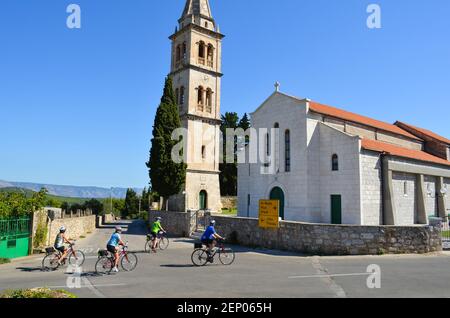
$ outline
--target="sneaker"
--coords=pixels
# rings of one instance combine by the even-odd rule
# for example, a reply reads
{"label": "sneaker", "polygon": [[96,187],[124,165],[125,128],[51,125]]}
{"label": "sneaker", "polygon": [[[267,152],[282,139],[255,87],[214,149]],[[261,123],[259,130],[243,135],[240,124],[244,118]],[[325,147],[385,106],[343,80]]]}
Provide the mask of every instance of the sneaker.
{"label": "sneaker", "polygon": [[113,272],[118,273],[119,271],[120,270],[116,267],[115,266],[112,270]]}

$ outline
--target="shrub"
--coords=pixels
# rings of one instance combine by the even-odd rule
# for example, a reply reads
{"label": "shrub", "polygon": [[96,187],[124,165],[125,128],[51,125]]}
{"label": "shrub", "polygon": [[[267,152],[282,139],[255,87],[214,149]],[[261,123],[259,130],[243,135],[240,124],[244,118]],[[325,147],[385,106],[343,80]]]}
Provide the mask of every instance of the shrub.
{"label": "shrub", "polygon": [[5,264],[10,263],[10,260],[9,259],[1,258],[0,259],[0,264]]}
{"label": "shrub", "polygon": [[2,294],[0,298],[22,299],[27,298],[77,298],[77,296],[64,290],[53,290],[46,288],[34,288],[36,289],[16,290],[9,290]]}
{"label": "shrub", "polygon": [[47,238],[48,232],[48,230],[45,216],[41,214],[40,213],[38,223],[36,231],[34,238],[34,247],[36,248],[44,246]]}

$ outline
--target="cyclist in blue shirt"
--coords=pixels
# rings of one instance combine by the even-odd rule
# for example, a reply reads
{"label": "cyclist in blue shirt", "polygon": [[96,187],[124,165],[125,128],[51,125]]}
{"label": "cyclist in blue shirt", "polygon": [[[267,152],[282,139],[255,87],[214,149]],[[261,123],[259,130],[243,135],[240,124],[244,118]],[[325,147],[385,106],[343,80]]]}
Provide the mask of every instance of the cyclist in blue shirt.
{"label": "cyclist in blue shirt", "polygon": [[125,246],[125,244],[121,239],[122,228],[118,225],[115,229],[115,231],[111,237],[107,244],[107,250],[114,255],[115,266],[114,267],[112,271],[114,272],[118,272],[119,255],[119,251],[118,247],[121,246]]}
{"label": "cyclist in blue shirt", "polygon": [[214,227],[215,227],[216,221],[212,220],[209,227],[208,227],[204,233],[201,238],[202,243],[207,246],[208,250],[208,254],[211,254],[211,250],[215,248],[217,241],[215,240],[219,239],[224,240],[224,238],[219,235],[216,231]]}

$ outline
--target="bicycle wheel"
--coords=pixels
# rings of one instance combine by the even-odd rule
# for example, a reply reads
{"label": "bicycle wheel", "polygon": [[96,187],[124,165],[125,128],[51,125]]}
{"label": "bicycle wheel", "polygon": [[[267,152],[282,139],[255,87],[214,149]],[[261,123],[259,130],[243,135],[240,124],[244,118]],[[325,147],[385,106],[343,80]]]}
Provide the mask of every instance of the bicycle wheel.
{"label": "bicycle wheel", "polygon": [[123,270],[128,272],[132,271],[136,268],[138,263],[138,259],[136,255],[133,253],[129,253],[129,252],[121,257],[121,266]]}
{"label": "bicycle wheel", "polygon": [[233,250],[228,248],[229,249],[223,249],[219,250],[219,258],[220,262],[224,265],[232,265],[235,260],[235,254]]}
{"label": "bicycle wheel", "polygon": [[69,264],[73,266],[81,266],[84,264],[85,260],[85,255],[83,252],[79,251],[74,251],[70,254],[69,259]]}
{"label": "bicycle wheel", "polygon": [[98,259],[95,266],[95,270],[97,274],[109,274],[112,270],[114,266],[113,264],[113,260],[107,257],[102,257]]}
{"label": "bicycle wheel", "polygon": [[166,237],[162,237],[159,242],[159,246],[160,250],[166,250],[168,247],[170,243],[169,239]]}
{"label": "bicycle wheel", "polygon": [[49,270],[53,271],[57,269],[60,266],[58,262],[59,260],[59,254],[57,253],[53,253],[45,256],[42,262],[42,270],[47,271],[45,270]]}
{"label": "bicycle wheel", "polygon": [[145,247],[145,252],[147,253],[151,253],[152,251],[152,246],[153,242],[154,241],[150,240],[146,242]]}
{"label": "bicycle wheel", "polygon": [[196,249],[192,254],[191,258],[192,262],[194,265],[199,267],[204,266],[207,264],[208,260],[208,256],[207,252],[203,249]]}

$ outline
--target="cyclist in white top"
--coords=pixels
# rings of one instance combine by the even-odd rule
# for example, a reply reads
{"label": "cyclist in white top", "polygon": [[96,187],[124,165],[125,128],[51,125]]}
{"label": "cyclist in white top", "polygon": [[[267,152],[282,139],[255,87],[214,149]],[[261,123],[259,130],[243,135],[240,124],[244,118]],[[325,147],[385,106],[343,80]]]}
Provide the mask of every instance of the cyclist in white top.
{"label": "cyclist in white top", "polygon": [[60,266],[67,256],[68,252],[68,251],[64,245],[64,243],[71,244],[71,243],[65,236],[66,229],[63,225],[63,227],[61,227],[59,232],[56,237],[54,245],[54,248],[60,252],[61,256],[58,262]]}

